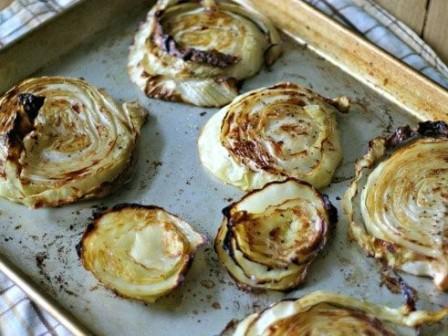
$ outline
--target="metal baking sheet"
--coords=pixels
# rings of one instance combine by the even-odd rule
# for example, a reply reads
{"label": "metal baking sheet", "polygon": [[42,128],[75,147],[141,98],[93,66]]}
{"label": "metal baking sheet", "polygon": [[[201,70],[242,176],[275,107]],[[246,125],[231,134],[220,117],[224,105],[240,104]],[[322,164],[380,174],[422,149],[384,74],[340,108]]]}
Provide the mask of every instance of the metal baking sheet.
{"label": "metal baking sheet", "polygon": [[27,33],[18,40],[4,48],[0,52],[0,93],[4,92],[18,81],[46,65],[51,64],[65,54],[103,29],[125,18],[130,8],[143,10],[156,0],[131,0],[132,7],[129,0],[82,0],[65,12],[52,18],[37,28]]}
{"label": "metal baking sheet", "polygon": [[[129,81],[126,68],[128,49],[137,26],[147,13],[138,11],[122,24],[116,24],[97,36],[94,41],[78,48],[66,57],[40,71],[35,75],[58,75],[82,77],[98,87],[104,87],[116,98],[122,100],[137,100],[148,109],[150,116],[142,131],[138,151],[138,160],[133,181],[109,197],[54,209],[29,210],[23,206],[0,200],[0,252],[13,264],[27,274],[43,294],[47,293],[96,335],[217,335],[230,319],[242,317],[286,296],[280,293],[251,294],[238,290],[226,272],[220,265],[210,244],[199,252],[183,286],[156,304],[147,305],[134,301],[120,298],[100,285],[92,275],[83,269],[74,250],[93,212],[99,208],[125,202],[159,205],[180,216],[212,239],[217,231],[223,207],[242,196],[242,192],[219,182],[201,167],[198,157],[196,141],[201,128],[217,109],[207,109],[148,99]],[[311,267],[306,283],[299,289],[290,293],[285,297],[297,297],[319,289],[329,290],[396,307],[403,303],[403,298],[380,286],[380,278],[375,262],[364,255],[356,244],[347,242],[346,221],[340,209],[340,200],[353,174],[354,161],[366,151],[368,141],[372,138],[390,131],[397,126],[416,123],[417,119],[364,84],[354,79],[307,48],[285,37],[285,54],[269,69],[264,69],[258,75],[244,83],[242,92],[283,81],[292,81],[309,87],[324,95],[331,97],[347,95],[357,102],[348,114],[338,116],[344,152],[344,159],[331,186],[323,190],[340,211],[340,220],[334,235],[323,252]],[[434,308],[448,303],[448,295],[437,292],[429,279],[404,276],[407,281],[419,291],[419,307]],[[441,326],[440,335],[447,335],[448,328]],[[437,335],[433,329],[429,335]]]}

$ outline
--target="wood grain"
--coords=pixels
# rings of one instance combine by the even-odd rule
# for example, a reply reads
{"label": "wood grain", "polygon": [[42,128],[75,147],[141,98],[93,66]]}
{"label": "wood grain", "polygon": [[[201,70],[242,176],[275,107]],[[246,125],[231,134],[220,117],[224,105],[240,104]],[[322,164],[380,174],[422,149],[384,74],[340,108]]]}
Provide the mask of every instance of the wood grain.
{"label": "wood grain", "polygon": [[13,0],[0,0],[0,10],[6,7],[11,3],[12,3]]}
{"label": "wood grain", "polygon": [[441,120],[448,121],[448,91],[442,88],[413,70],[392,56],[363,39],[350,30],[340,25],[302,1],[290,0],[236,0],[246,6],[253,6],[272,20],[274,24],[300,41],[306,41],[308,48],[315,51],[326,59],[395,103],[421,120]]}
{"label": "wood grain", "polygon": [[427,3],[431,0],[376,0],[377,3],[387,10],[406,24],[412,29],[420,35],[422,34],[425,19]]}
{"label": "wood grain", "polygon": [[444,62],[448,63],[448,0],[374,0],[380,5],[387,10],[393,15],[413,29],[418,34],[432,47]]}
{"label": "wood grain", "polygon": [[424,28],[423,35],[424,40],[428,42],[444,61],[448,63],[448,0],[431,0],[428,9],[426,24]]}
{"label": "wood grain", "polygon": [[[443,60],[448,63],[448,0],[374,0],[388,11],[409,26],[416,32],[423,37],[426,42],[431,45]],[[0,0],[0,10],[9,5],[14,0]]]}

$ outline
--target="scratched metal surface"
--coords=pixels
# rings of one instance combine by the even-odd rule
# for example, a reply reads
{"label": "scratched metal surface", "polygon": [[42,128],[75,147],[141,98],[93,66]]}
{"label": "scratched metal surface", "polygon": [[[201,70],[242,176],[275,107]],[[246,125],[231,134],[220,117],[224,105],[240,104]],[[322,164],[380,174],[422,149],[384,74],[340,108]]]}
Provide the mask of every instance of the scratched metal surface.
{"label": "scratched metal surface", "polygon": [[[230,319],[242,317],[251,312],[285,297],[280,293],[251,294],[238,290],[220,265],[210,245],[199,252],[183,286],[156,304],[148,305],[118,297],[98,284],[94,277],[82,268],[75,251],[75,247],[95,208],[126,202],[134,202],[159,205],[180,216],[210,237],[214,236],[221,218],[221,208],[243,195],[237,189],[222,184],[206,172],[199,163],[196,142],[201,127],[216,110],[146,99],[129,80],[126,68],[128,49],[137,26],[146,14],[140,11],[123,23],[113,27],[96,37],[95,41],[81,47],[58,62],[40,71],[37,75],[59,75],[83,77],[93,84],[105,88],[115,97],[122,100],[137,100],[150,111],[150,117],[143,129],[138,152],[138,161],[133,180],[110,197],[55,209],[30,210],[22,206],[0,200],[0,250],[39,284],[42,290],[51,294],[95,333],[102,335],[217,335]],[[417,122],[385,99],[303,47],[285,39],[285,55],[269,70],[262,70],[260,74],[245,82],[241,92],[286,80],[305,85],[329,97],[346,95],[359,102],[347,115],[338,116],[344,151],[344,159],[331,186],[324,190],[340,211],[340,200],[353,174],[354,160],[365,152],[368,140],[397,126]],[[380,279],[375,262],[366,258],[356,245],[347,242],[345,218],[341,215],[335,234],[311,268],[305,285],[285,296],[297,297],[318,289],[330,290],[393,306],[402,305],[403,299],[380,286]],[[405,275],[406,280],[420,292],[420,307],[433,308],[448,302],[448,296],[435,291],[430,280]],[[448,335],[447,328],[439,335]],[[429,334],[436,335],[433,329]]]}

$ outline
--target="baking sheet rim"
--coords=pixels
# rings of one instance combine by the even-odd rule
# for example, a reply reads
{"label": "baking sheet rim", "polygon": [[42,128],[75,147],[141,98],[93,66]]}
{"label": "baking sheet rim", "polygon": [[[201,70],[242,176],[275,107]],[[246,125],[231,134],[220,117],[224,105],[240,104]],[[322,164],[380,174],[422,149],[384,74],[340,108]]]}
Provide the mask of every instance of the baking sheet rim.
{"label": "baking sheet rim", "polygon": [[[0,270],[4,273],[19,287],[37,304],[48,312],[68,330],[76,336],[92,335],[92,333],[76,319],[73,316],[70,312],[66,310],[54,299],[49,295],[45,293],[31,280],[9,260],[2,254],[0,254]],[[373,44],[362,37],[350,31],[339,23],[321,13],[301,0],[287,0],[294,1],[308,7],[307,10],[314,14],[318,19],[330,22],[348,34],[352,38],[354,42],[360,43],[374,50],[384,58],[389,63],[396,67],[405,67],[414,75],[416,80],[423,82],[427,85],[443,92],[448,97],[448,92],[443,87],[423,76],[408,65],[383,51]],[[328,56],[325,51],[319,48],[313,47],[313,41],[305,40],[293,32],[284,29],[280,29],[290,36],[297,42],[305,42],[309,44],[313,52],[325,58],[342,70],[360,82],[359,76]],[[395,99],[373,84],[368,81],[360,81],[387,98],[396,103]],[[6,48],[13,48],[17,41],[16,41]],[[246,2],[248,1],[237,1],[235,2]],[[398,104],[408,110],[410,109]],[[67,10],[73,9],[73,6]],[[78,4],[85,0],[81,0]],[[277,7],[273,7],[272,11]]]}

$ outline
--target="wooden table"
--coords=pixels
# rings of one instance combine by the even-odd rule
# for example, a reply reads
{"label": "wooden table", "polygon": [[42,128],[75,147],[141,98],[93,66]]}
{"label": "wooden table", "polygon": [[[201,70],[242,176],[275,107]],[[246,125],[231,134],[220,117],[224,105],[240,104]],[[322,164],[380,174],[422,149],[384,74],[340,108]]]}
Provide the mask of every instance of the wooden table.
{"label": "wooden table", "polygon": [[401,20],[409,26],[430,45],[447,64],[448,62],[448,0],[375,0],[392,14]]}
{"label": "wooden table", "polygon": [[0,0],[0,9],[1,9],[9,5],[13,0]]}
{"label": "wooden table", "polygon": [[[445,62],[448,63],[448,0],[374,0],[377,2],[398,18],[411,27],[416,32],[427,42],[428,42]],[[0,0],[0,10],[10,4],[13,0]]]}

